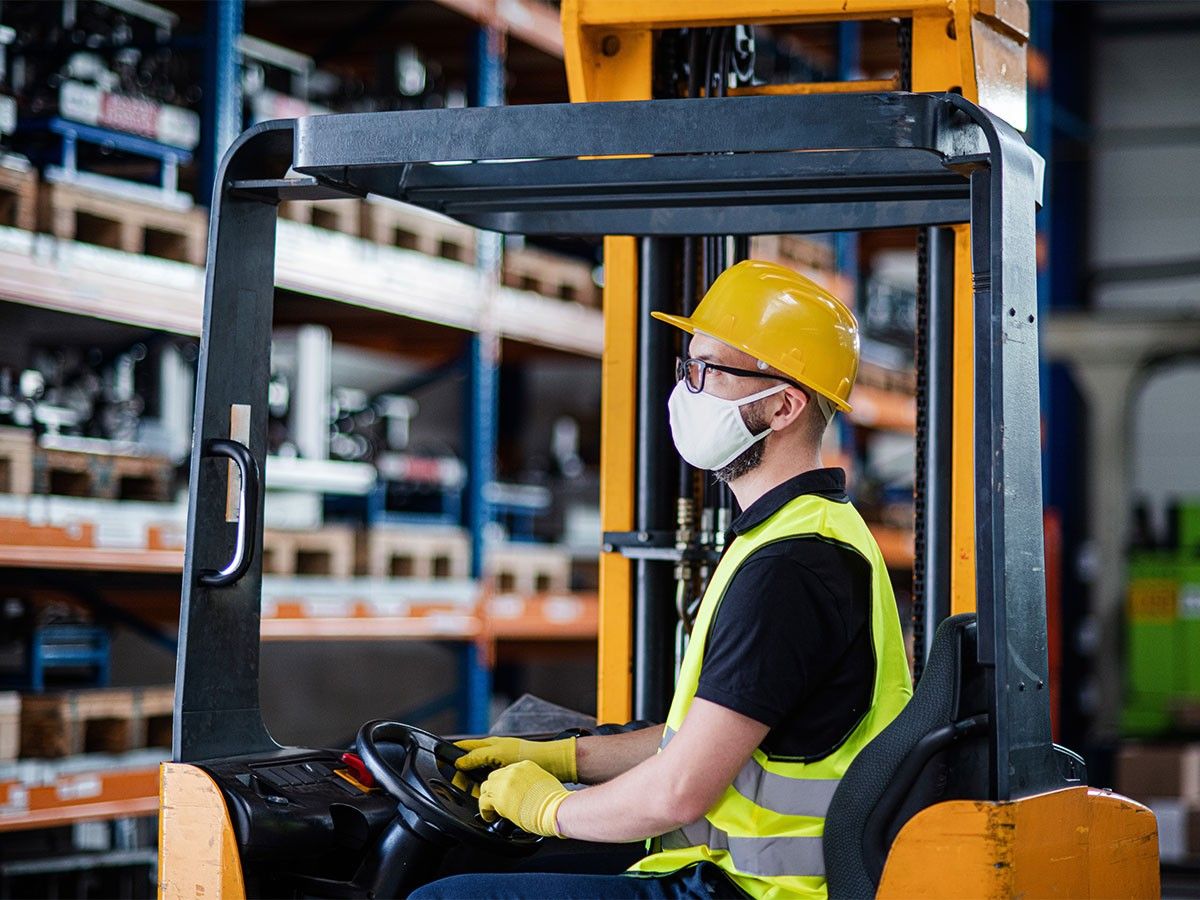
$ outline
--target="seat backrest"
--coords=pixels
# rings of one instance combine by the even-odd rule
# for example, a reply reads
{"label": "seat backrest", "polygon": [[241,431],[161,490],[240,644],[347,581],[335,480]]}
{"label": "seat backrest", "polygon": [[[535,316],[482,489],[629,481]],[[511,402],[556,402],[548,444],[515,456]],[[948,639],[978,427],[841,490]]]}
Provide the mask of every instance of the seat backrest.
{"label": "seat backrest", "polygon": [[890,845],[904,823],[923,808],[948,799],[988,798],[987,694],[984,673],[976,658],[976,615],[970,612],[946,618],[937,629],[925,669],[911,699],[895,720],[858,754],[843,777],[827,813],[823,844],[829,897],[864,898],[875,894]]}

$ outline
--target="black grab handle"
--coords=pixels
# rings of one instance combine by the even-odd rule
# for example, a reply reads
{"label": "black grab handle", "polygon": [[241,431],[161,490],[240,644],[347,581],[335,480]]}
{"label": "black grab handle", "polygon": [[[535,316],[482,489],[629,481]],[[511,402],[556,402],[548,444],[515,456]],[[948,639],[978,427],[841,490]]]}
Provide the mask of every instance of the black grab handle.
{"label": "black grab handle", "polygon": [[258,516],[257,506],[260,493],[260,477],[258,463],[248,448],[240,442],[223,438],[216,438],[205,441],[202,456],[207,457],[223,457],[232,460],[239,470],[241,485],[237,540],[233,558],[226,567],[218,571],[210,569],[202,570],[197,577],[198,584],[207,587],[224,587],[234,584],[246,574],[253,560]]}

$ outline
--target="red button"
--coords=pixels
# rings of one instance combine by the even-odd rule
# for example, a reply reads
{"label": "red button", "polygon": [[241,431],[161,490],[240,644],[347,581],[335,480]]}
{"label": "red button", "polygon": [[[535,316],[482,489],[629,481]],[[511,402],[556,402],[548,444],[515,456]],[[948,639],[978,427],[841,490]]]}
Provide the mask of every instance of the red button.
{"label": "red button", "polygon": [[341,755],[341,762],[347,766],[350,770],[355,779],[365,787],[370,788],[374,787],[375,780],[363,761],[358,755],[348,752]]}

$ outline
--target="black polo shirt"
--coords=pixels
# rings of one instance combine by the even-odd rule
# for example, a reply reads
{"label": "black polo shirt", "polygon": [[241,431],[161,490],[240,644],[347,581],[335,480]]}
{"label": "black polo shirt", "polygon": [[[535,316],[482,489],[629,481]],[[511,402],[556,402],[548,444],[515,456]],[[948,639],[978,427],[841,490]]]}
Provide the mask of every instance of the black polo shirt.
{"label": "black polo shirt", "polygon": [[[853,548],[810,534],[761,546],[743,562],[730,580],[710,627],[696,695],[754,719],[772,729],[760,746],[770,759],[809,760],[826,756],[843,743],[869,707],[875,671],[870,625],[872,578],[870,563]],[[798,475],[768,491],[735,519],[731,531],[739,535],[767,520],[788,502],[803,494],[818,494],[836,502],[849,503],[842,469],[817,469]]]}

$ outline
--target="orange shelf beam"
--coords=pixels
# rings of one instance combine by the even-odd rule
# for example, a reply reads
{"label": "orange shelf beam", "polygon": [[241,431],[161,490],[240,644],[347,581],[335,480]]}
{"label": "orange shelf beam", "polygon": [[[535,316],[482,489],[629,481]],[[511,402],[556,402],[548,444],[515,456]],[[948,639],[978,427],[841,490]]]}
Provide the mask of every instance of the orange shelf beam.
{"label": "orange shelf beam", "polygon": [[495,640],[595,640],[598,634],[599,610],[598,595],[593,593],[546,593],[528,596],[516,595],[494,595],[485,599],[483,620],[485,637]]}
{"label": "orange shelf beam", "polygon": [[860,384],[854,390],[850,399],[853,410],[849,415],[850,421],[864,426],[909,433],[915,433],[916,409],[914,396],[867,385]]}
{"label": "orange shelf beam", "polygon": [[55,827],[81,821],[110,819],[155,814],[158,808],[158,765],[143,768],[112,772],[103,770],[65,773],[57,777],[53,784],[29,786],[17,781],[0,781],[0,832]]}
{"label": "orange shelf beam", "polygon": [[0,567],[93,571],[182,573],[184,554],[182,550],[156,550],[109,548],[23,545],[0,545]]}

